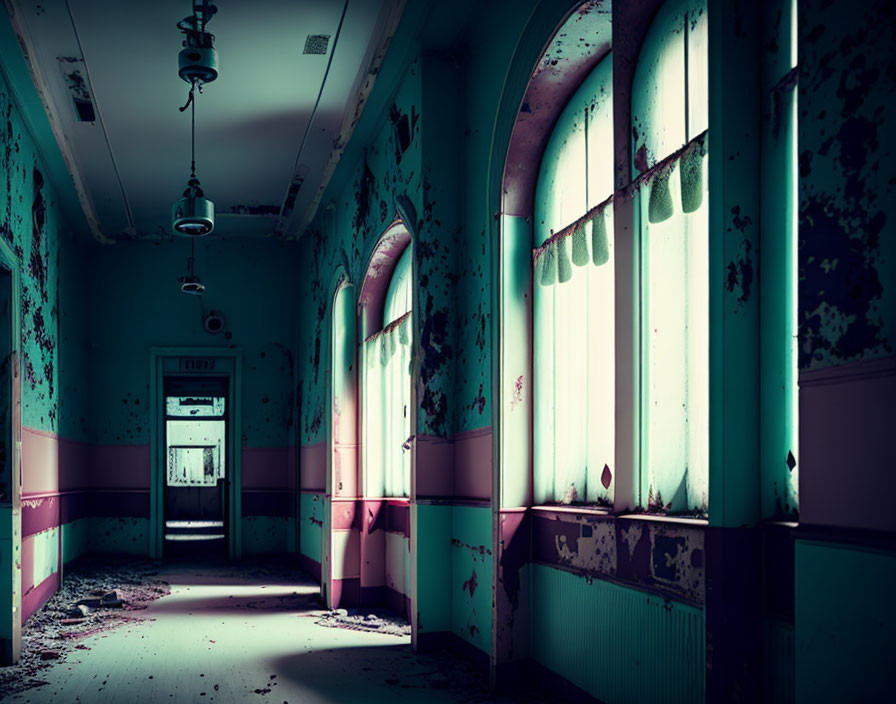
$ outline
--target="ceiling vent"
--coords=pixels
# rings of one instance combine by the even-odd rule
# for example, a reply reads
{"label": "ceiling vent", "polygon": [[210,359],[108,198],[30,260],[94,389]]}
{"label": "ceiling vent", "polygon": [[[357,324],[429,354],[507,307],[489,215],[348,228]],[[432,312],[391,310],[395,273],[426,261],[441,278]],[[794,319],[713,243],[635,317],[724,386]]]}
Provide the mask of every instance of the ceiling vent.
{"label": "ceiling vent", "polygon": [[327,52],[330,35],[307,35],[303,53],[304,55],[325,55]]}

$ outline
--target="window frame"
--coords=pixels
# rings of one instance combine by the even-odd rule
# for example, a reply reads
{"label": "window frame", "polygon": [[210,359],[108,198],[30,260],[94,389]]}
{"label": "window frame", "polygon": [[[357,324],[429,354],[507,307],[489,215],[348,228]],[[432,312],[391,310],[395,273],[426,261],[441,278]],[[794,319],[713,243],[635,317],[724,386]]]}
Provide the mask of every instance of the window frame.
{"label": "window frame", "polygon": [[385,476],[382,488],[372,487],[367,458],[368,436],[370,425],[365,413],[369,381],[366,372],[369,362],[365,348],[370,339],[383,331],[389,325],[383,325],[386,302],[395,271],[402,256],[414,244],[412,235],[399,215],[384,231],[372,248],[358,296],[357,358],[359,367],[358,379],[359,393],[359,429],[360,451],[357,458],[360,464],[361,495],[366,498],[404,502],[410,501],[414,494],[415,473],[416,401],[417,356],[414,349],[417,343],[415,311],[417,298],[416,287],[416,268],[412,248],[410,266],[411,310],[398,320],[408,319],[411,338],[409,342],[410,352],[409,398],[408,411],[410,423],[409,446],[406,451],[410,452],[408,467],[409,475],[406,479],[408,490],[407,496],[389,496],[385,490]]}

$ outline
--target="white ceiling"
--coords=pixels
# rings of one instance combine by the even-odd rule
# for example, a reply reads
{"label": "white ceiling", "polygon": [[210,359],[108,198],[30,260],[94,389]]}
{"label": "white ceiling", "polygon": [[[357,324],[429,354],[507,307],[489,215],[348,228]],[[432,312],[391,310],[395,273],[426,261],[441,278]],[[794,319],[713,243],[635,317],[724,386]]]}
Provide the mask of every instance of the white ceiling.
{"label": "white ceiling", "polygon": [[[337,39],[344,0],[220,0],[207,29],[216,36],[220,74],[197,98],[197,173],[206,196],[215,202],[217,214],[214,236],[267,235],[278,229],[288,236],[301,234],[288,229],[307,220],[328,175],[327,167],[347,115],[355,112],[362,83],[395,28],[402,0],[349,0]],[[27,51],[34,80],[47,106],[48,115],[70,169],[89,223],[98,239],[170,237],[170,208],[186,186],[190,163],[190,113],[177,110],[187,101],[188,85],[177,76],[177,56],[183,37],[175,23],[191,13],[191,0],[13,0],[13,22]],[[74,68],[85,74],[97,116],[94,122],[79,122],[65,74]],[[308,34],[331,35],[327,55],[303,55]],[[291,208],[278,218],[294,177],[304,178]],[[316,112],[312,115],[332,51],[332,61]]]}

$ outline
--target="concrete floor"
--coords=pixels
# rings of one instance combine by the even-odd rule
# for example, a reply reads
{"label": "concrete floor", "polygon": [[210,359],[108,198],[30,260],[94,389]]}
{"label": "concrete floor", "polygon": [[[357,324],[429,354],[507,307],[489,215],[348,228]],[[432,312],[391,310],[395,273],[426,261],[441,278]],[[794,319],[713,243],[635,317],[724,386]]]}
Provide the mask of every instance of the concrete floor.
{"label": "concrete floor", "polygon": [[133,615],[141,618],[79,640],[79,646],[39,675],[47,684],[2,700],[12,702],[122,702],[127,704],[169,702],[276,702],[309,704],[339,702],[428,702],[537,702],[537,698],[489,698],[483,678],[464,660],[445,653],[423,656],[413,653],[408,637],[321,626],[317,586],[307,581],[298,584],[275,574],[243,576],[237,568],[209,568],[165,567],[158,576],[171,584],[171,593]]}

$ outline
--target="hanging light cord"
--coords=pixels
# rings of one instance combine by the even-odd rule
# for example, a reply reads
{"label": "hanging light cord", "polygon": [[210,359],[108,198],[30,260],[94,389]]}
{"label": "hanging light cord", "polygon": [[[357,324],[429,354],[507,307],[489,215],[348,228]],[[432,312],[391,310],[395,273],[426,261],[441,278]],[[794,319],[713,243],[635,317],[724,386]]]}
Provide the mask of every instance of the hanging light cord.
{"label": "hanging light cord", "polygon": [[[195,116],[196,100],[192,99],[191,102],[192,107],[191,114],[191,180],[196,179],[195,170]],[[191,83],[190,93],[192,98],[196,83],[195,78]]]}
{"label": "hanging light cord", "polygon": [[201,84],[197,84],[197,81],[194,77],[191,81],[191,86],[188,95],[188,99],[185,105],[178,109],[183,113],[189,106],[191,109],[191,180],[196,179],[195,170],[195,110],[196,106],[195,93],[197,89],[202,93]]}

